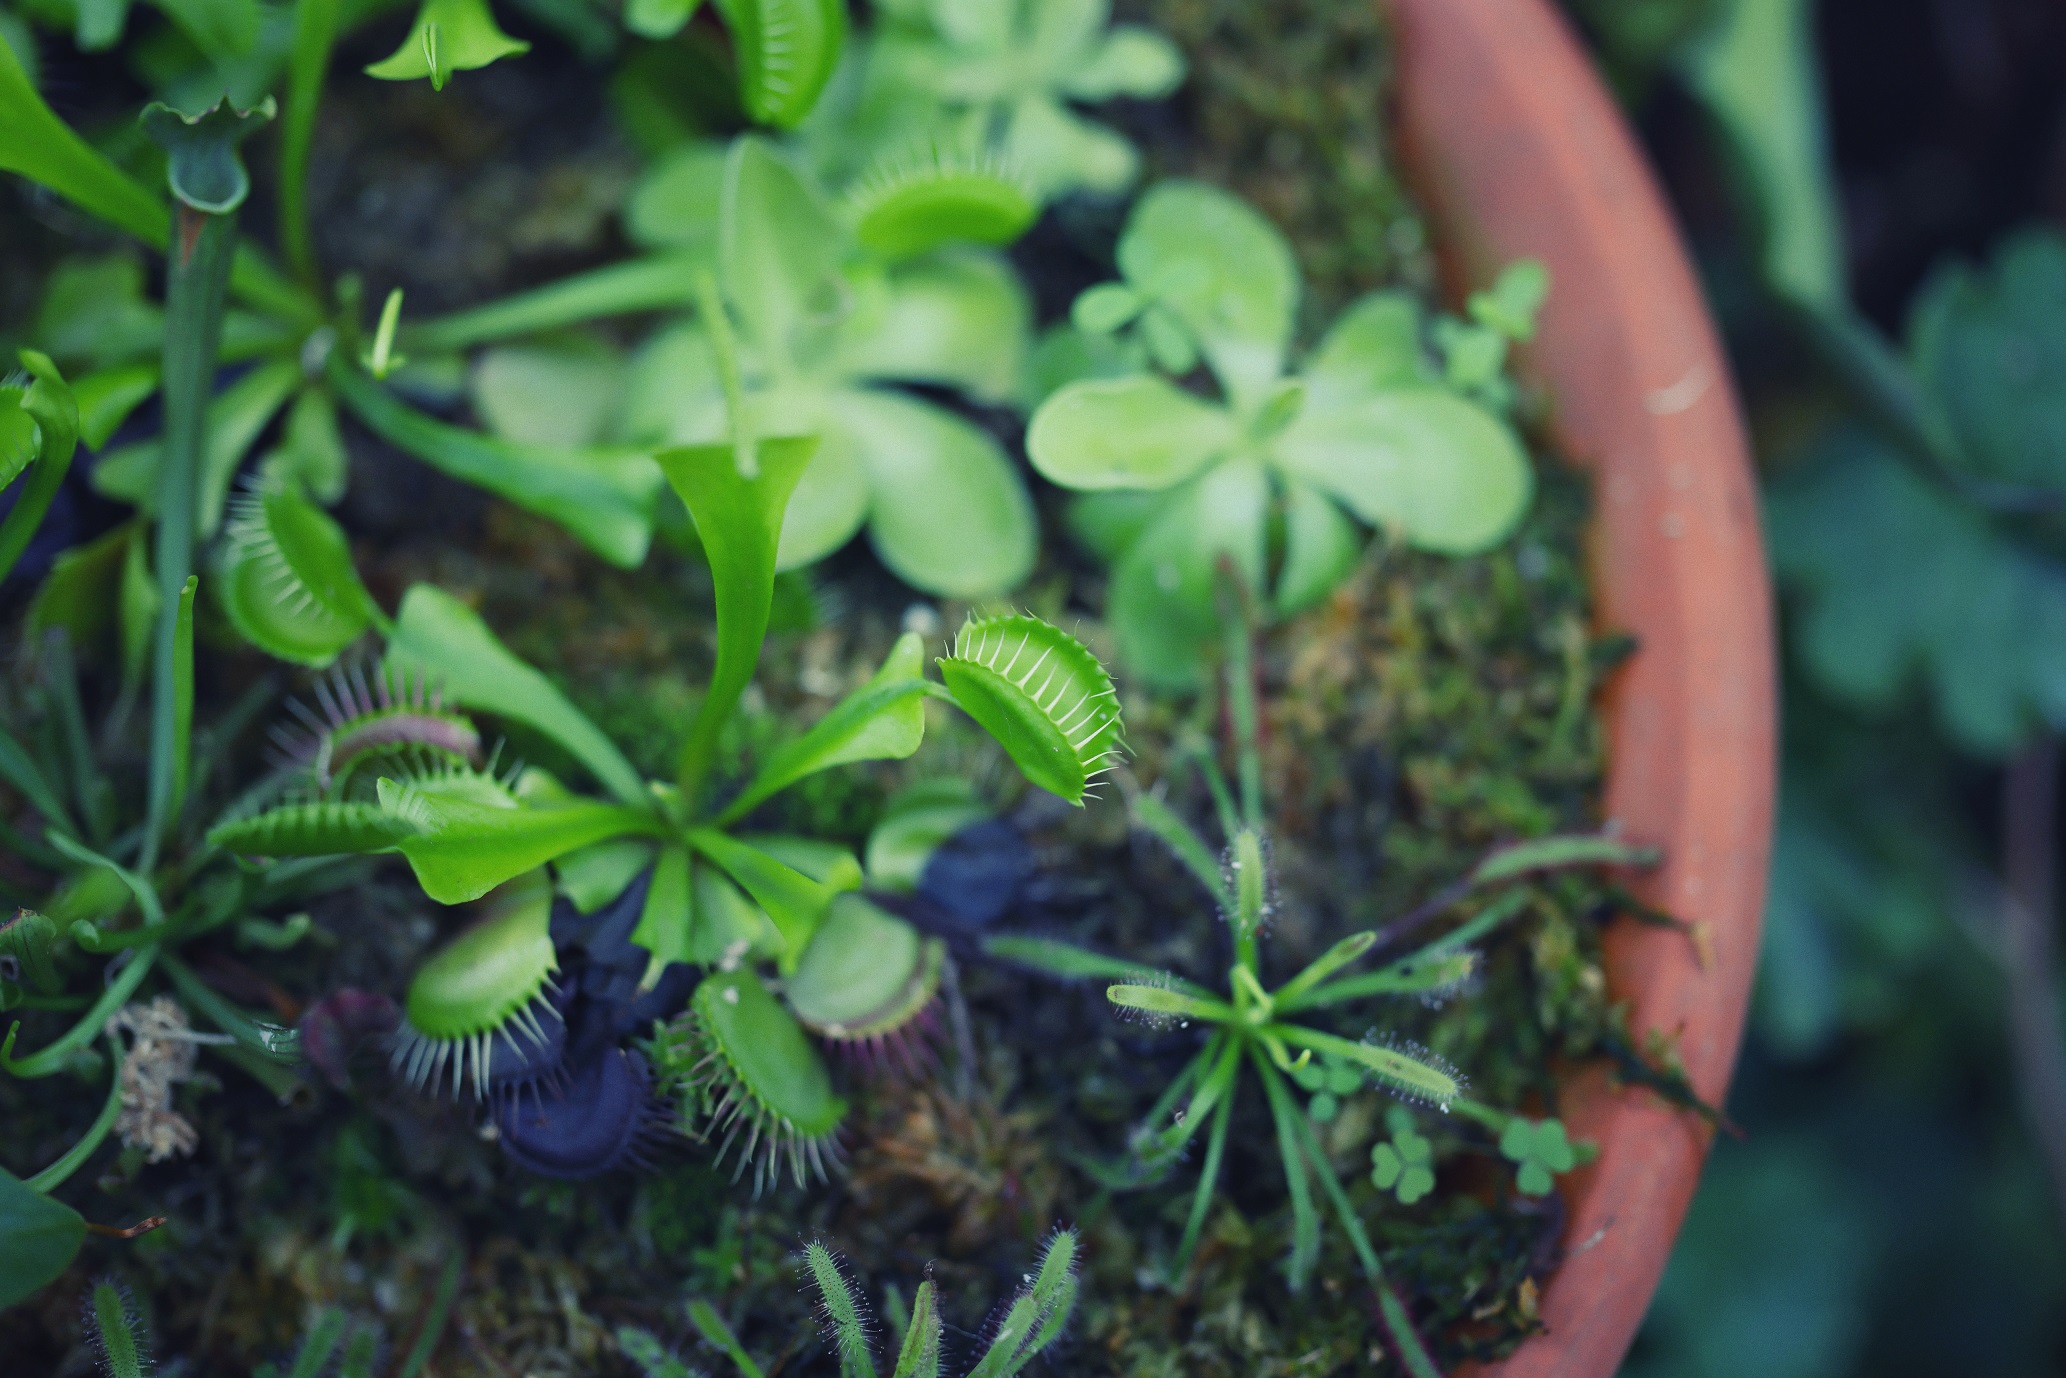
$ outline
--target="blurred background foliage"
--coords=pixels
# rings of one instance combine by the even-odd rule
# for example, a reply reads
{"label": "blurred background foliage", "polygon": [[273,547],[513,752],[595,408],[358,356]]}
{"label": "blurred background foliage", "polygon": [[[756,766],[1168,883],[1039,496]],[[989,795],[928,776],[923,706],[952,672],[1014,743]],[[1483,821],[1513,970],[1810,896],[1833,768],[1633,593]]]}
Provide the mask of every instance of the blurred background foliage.
{"label": "blurred background foliage", "polygon": [[1728,1111],[1745,1133],[1721,1140],[1626,1374],[1651,1376],[2066,1373],[2066,1035],[2061,1028],[2056,965],[2057,739],[2066,718],[2066,141],[2066,7],[2055,0],[1564,0],[1638,127],[1683,224],[1735,363],[1757,449],[1784,636],[1784,797],[1753,1021]]}

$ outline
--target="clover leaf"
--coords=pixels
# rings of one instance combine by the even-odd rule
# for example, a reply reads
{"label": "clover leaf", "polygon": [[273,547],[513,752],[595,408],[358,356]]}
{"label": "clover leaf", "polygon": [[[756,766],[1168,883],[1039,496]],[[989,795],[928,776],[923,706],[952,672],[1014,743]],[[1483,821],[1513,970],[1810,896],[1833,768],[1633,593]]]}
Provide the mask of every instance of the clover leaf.
{"label": "clover leaf", "polygon": [[1354,1063],[1331,1054],[1323,1054],[1319,1060],[1295,1067],[1291,1073],[1292,1079],[1312,1096],[1307,1109],[1311,1118],[1320,1123],[1329,1123],[1339,1115],[1341,1099],[1361,1089],[1365,1084],[1364,1074]]}
{"label": "clover leaf", "polygon": [[[943,385],[992,402],[1014,394],[1023,371],[1030,306],[1010,267],[988,250],[957,246],[886,265],[868,256],[842,219],[779,148],[763,139],[744,138],[728,154],[716,235],[720,283],[740,326],[742,362],[757,427],[819,434],[822,440],[787,509],[778,557],[782,569],[810,564],[843,546],[865,526],[883,563],[912,586],[941,596],[974,597],[1004,593],[1022,580],[1033,564],[1037,533],[1031,499],[1006,454],[990,434],[958,414],[889,385],[901,382]],[[625,395],[623,434],[637,443],[706,443],[723,435],[723,396],[714,355],[700,321],[663,329],[632,360]]]}
{"label": "clover leaf", "polygon": [[[1166,688],[1194,686],[1218,630],[1213,571],[1227,558],[1282,616],[1322,599],[1354,565],[1361,546],[1355,523],[1382,528],[1416,548],[1457,556],[1483,552],[1507,537],[1529,506],[1534,474],[1517,437],[1494,409],[1498,393],[1474,373],[1465,387],[1436,374],[1427,357],[1420,308],[1404,293],[1373,293],[1348,307],[1293,376],[1286,373],[1301,286],[1288,245],[1270,222],[1235,197],[1199,182],[1169,181],[1142,196],[1117,247],[1122,281],[1090,288],[1071,313],[1077,339],[1121,341],[1101,357],[1153,360],[1161,371],[1112,375],[1092,349],[1069,351],[1096,372],[1051,390],[1035,411],[1027,435],[1028,458],[1046,478],[1083,493],[1069,514],[1077,535],[1115,565],[1107,609],[1123,658],[1138,675]],[[1495,324],[1451,325],[1495,341],[1491,383],[1500,383],[1506,340],[1528,332],[1544,281],[1539,267],[1519,264],[1473,301],[1476,313]],[[1200,359],[1218,386],[1216,399],[1181,384]],[[1058,348],[1043,348],[1049,363],[1067,356]]]}
{"label": "clover leaf", "polygon": [[1371,1151],[1371,1182],[1381,1190],[1391,1191],[1402,1205],[1411,1205],[1429,1194],[1435,1185],[1432,1142],[1414,1130],[1411,1113],[1396,1105],[1386,1115],[1392,1138],[1374,1146]]}
{"label": "clover leaf", "polygon": [[1517,1187],[1524,1195],[1545,1196],[1554,1188],[1553,1175],[1569,1171],[1576,1165],[1576,1155],[1560,1120],[1531,1121],[1517,1115],[1507,1123],[1499,1141],[1502,1156],[1518,1164]]}

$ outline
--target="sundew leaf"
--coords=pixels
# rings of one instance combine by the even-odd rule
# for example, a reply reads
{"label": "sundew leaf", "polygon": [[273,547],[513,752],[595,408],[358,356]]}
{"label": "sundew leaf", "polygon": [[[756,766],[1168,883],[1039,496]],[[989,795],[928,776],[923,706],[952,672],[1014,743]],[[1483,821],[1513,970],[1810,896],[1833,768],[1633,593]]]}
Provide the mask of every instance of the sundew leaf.
{"label": "sundew leaf", "polygon": [[1478,404],[1433,387],[1382,392],[1336,408],[1306,408],[1271,445],[1271,455],[1285,470],[1334,495],[1364,522],[1394,531],[1416,548],[1452,555],[1478,554],[1507,538],[1525,514],[1534,492],[1533,468],[1512,429]]}
{"label": "sundew leaf", "polygon": [[609,562],[628,569],[641,564],[649,546],[661,475],[648,451],[626,447],[550,448],[504,441],[440,422],[406,405],[350,363],[334,351],[326,375],[341,400],[376,434],[443,472],[494,493],[526,509],[557,522]]}
{"label": "sundew leaf", "polygon": [[1201,682],[1208,650],[1221,636],[1221,623],[1215,600],[1218,561],[1226,556],[1250,589],[1259,589],[1263,578],[1269,483],[1259,462],[1240,458],[1222,464],[1164,497],[1152,519],[1115,564],[1107,612],[1117,638],[1121,663],[1131,672],[1166,690],[1189,689]]}
{"label": "sundew leaf", "polygon": [[919,748],[924,730],[923,642],[915,633],[902,635],[872,679],[850,694],[801,736],[771,754],[753,779],[717,819],[721,826],[741,818],[764,800],[808,775],[844,764],[868,760],[908,758]]}
{"label": "sundew leaf", "polygon": [[39,96],[10,45],[0,41],[0,169],[15,172],[46,187],[109,224],[155,246],[166,243],[171,217],[162,201],[96,151],[59,119]]}
{"label": "sundew leaf", "polygon": [[839,325],[838,368],[851,378],[886,379],[953,386],[982,401],[1001,402],[1018,395],[1026,366],[1032,307],[1017,273],[996,254],[967,249],[943,251],[882,274],[879,292],[857,291],[855,310]]}
{"label": "sundew leaf", "polygon": [[0,1309],[27,1299],[64,1272],[78,1252],[86,1235],[85,1221],[77,1211],[32,1189],[23,1181],[0,1168]]}
{"label": "sundew leaf", "polygon": [[406,592],[389,638],[389,660],[396,673],[423,676],[451,702],[526,724],[550,737],[589,769],[611,794],[624,803],[643,806],[650,797],[643,780],[610,740],[549,679],[509,651],[475,612],[441,589],[419,583]]}
{"label": "sundew leaf", "polygon": [[1009,615],[968,620],[957,635],[952,654],[939,660],[944,681],[954,700],[1003,746],[1027,780],[1073,804],[1082,804],[1092,780],[1116,758],[1122,749],[1120,709],[1111,679],[1093,654],[1067,633],[1033,616]]}
{"label": "sundew leaf", "polygon": [[222,554],[222,603],[233,624],[246,639],[277,658],[317,666],[327,665],[367,628],[386,619],[358,577],[343,530],[292,483],[263,483],[239,501]]}
{"label": "sundew leaf", "polygon": [[381,806],[411,822],[416,829],[397,843],[427,896],[440,903],[455,904],[476,899],[504,882],[580,848],[645,829],[649,821],[643,813],[594,801],[536,807],[506,806],[477,802],[419,786],[382,778],[378,786]]}
{"label": "sundew leaf", "polygon": [[924,402],[886,391],[848,390],[826,399],[827,425],[850,439],[868,481],[870,541],[885,565],[907,583],[931,594],[970,599],[1001,594],[1017,586],[1031,570],[1037,551],[1037,525],[1031,498],[1007,456],[989,435],[958,416]]}
{"label": "sundew leaf", "polygon": [[1205,402],[1156,376],[1145,374],[1127,378],[1086,380],[1068,384],[1049,397],[1034,414],[1027,432],[1026,449],[1033,466],[1053,482],[1081,490],[1120,489],[1163,489],[1186,480],[1229,449],[1239,437],[1238,427],[1225,408]]}
{"label": "sundew leaf", "polygon": [[744,335],[757,349],[784,358],[795,347],[797,327],[822,312],[827,295],[834,290],[847,238],[841,227],[781,149],[765,139],[749,135],[735,140],[726,162],[719,230],[718,263],[725,296],[739,317]]}
{"label": "sundew leaf", "polygon": [[755,448],[757,472],[742,474],[732,444],[685,446],[662,451],[656,459],[693,518],[712,570],[718,629],[718,653],[710,684],[683,746],[680,775],[686,793],[701,784],[715,749],[718,735],[754,673],[767,629],[784,511],[817,443],[815,436],[760,439]]}
{"label": "sundew leaf", "polygon": [[1936,273],[1918,297],[1910,321],[1911,352],[1933,419],[1961,475],[2066,492],[2066,239],[2041,228],[2010,237],[1983,270],[1956,263]]}
{"label": "sundew leaf", "polygon": [[396,81],[430,78],[433,88],[440,91],[453,72],[479,69],[505,57],[524,54],[531,44],[511,38],[497,26],[486,0],[425,0],[410,31],[396,51],[387,58],[364,69],[369,76]]}
{"label": "sundew leaf", "polygon": [[733,34],[742,104],[755,121],[784,129],[794,128],[809,114],[838,62],[846,31],[845,0],[715,0]]}
{"label": "sundew leaf", "polygon": [[1845,427],[1822,443],[1819,456],[1772,486],[1766,501],[1766,523],[1775,570],[1795,599],[1794,638],[1806,670],[1823,689],[1845,702],[1871,709],[1892,709],[1912,684],[1923,685],[1948,733],[1967,750],[1987,756],[2006,755],[2042,724],[2066,724],[2066,569],[2002,535],[1981,516],[1920,476],[1875,436]]}
{"label": "sundew leaf", "polygon": [[1236,407],[1260,395],[1282,372],[1301,289],[1297,269],[1284,236],[1259,213],[1231,193],[1198,181],[1170,180],[1153,186],[1135,207],[1118,247],[1118,263],[1127,282],[1144,297],[1169,309],[1192,334]]}

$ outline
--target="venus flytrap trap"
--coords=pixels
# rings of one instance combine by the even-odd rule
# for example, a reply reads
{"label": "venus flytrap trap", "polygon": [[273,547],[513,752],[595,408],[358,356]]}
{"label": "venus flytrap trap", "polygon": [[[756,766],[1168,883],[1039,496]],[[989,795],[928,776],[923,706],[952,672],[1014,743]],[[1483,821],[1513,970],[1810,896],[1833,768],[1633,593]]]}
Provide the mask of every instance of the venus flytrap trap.
{"label": "venus flytrap trap", "polygon": [[[861,896],[862,866],[839,845],[743,829],[760,805],[807,777],[842,764],[912,756],[922,742],[927,698],[955,703],[993,737],[1030,781],[1078,804],[1121,748],[1117,696],[1099,663],[1067,634],[1031,616],[972,618],[940,661],[942,682],[924,678],[922,640],[906,633],[873,678],[738,782],[720,782],[718,742],[752,678],[766,638],[785,513],[815,448],[812,436],[767,434],[768,414],[749,405],[727,311],[708,277],[700,286],[730,427],[725,441],[663,450],[656,458],[693,518],[714,575],[718,655],[702,700],[681,738],[673,781],[644,781],[614,744],[544,676],[512,655],[477,616],[436,587],[412,587],[385,628],[386,657],[375,670],[336,677],[297,748],[296,796],[214,829],[213,844],[253,857],[399,852],[432,900],[455,905],[489,897],[481,918],[417,972],[406,999],[396,1058],[409,1080],[495,1104],[498,1127],[518,1160],[569,1172],[603,1170],[635,1152],[654,1095],[678,1096],[683,1129],[705,1124],[760,1184],[825,1170],[845,1108],[809,1038],[879,1061],[912,1062],[911,1040],[939,985],[944,947]],[[602,1036],[603,1058],[578,1059],[572,1029],[586,1008],[554,983],[565,945],[560,929],[611,930],[635,988],[610,1004],[654,1036],[636,1051],[618,1046],[632,1026]],[[584,796],[536,768],[496,773],[466,712],[486,712],[547,736],[587,770],[606,797]],[[337,558],[313,584],[364,592],[320,523],[268,525],[277,565],[292,574]],[[583,1152],[523,1143],[527,1128],[610,1123],[615,1132]],[[274,606],[290,643],[331,615],[314,597]],[[676,971],[707,970],[685,1013],[656,1029]],[[583,1118],[564,1108],[576,1091],[598,1108]]]}
{"label": "venus flytrap trap", "polygon": [[[1510,535],[1532,501],[1533,471],[1519,441],[1502,417],[1478,400],[1497,382],[1507,337],[1525,338],[1544,283],[1540,269],[1517,265],[1485,299],[1469,339],[1495,343],[1491,373],[1437,375],[1427,359],[1419,304],[1403,292],[1377,292],[1349,305],[1295,374],[1286,372],[1301,284],[1289,247],[1276,229],[1236,197],[1200,182],[1171,181],[1150,188],[1135,207],[1117,249],[1122,281],[1091,288],[1076,301],[1075,328],[1089,337],[1122,337],[1117,374],[1067,381],[1040,403],[1027,432],[1027,454],[1044,477],[1082,493],[1070,511],[1076,534],[1113,566],[1108,613],[1126,666],[1164,688],[1195,686],[1217,635],[1214,570],[1226,558],[1279,616],[1292,614],[1329,594],[1361,557],[1360,522],[1417,548],[1460,556],[1485,551]],[[1179,385],[1203,361],[1219,395],[1212,400]]]}

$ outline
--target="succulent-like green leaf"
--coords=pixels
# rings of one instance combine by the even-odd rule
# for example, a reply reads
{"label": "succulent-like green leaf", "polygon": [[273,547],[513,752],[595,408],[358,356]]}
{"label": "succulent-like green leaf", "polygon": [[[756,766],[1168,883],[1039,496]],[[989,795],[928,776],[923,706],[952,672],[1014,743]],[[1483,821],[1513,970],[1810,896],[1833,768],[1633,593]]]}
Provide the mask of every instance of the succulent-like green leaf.
{"label": "succulent-like green leaf", "polygon": [[1169,309],[1193,335],[1236,407],[1258,397],[1282,372],[1300,292],[1299,276],[1288,245],[1277,228],[1239,198],[1205,183],[1175,180],[1156,184],[1138,202],[1117,249],[1123,277],[1143,296]]}
{"label": "succulent-like green leaf", "polygon": [[469,379],[469,390],[476,410],[490,431],[512,442],[555,448],[572,448],[594,444],[606,435],[621,406],[625,372],[622,358],[591,337],[579,337],[559,343],[495,346],[481,353]]}
{"label": "succulent-like green leaf", "polygon": [[308,665],[325,666],[374,623],[387,621],[358,577],[343,530],[292,483],[262,483],[237,501],[222,556],[222,604],[241,635],[274,657]]}
{"label": "succulent-like green leaf", "polygon": [[809,114],[838,62],[846,31],[845,0],[716,0],[733,34],[741,99],[748,114],[758,122],[785,129],[794,128]]}
{"label": "succulent-like green leaf", "polygon": [[476,899],[498,885],[575,850],[606,839],[646,830],[647,815],[624,807],[589,801],[538,807],[498,805],[461,797],[417,782],[405,783],[384,779],[379,782],[380,805],[409,821],[416,829],[398,843],[428,897],[452,905]]}
{"label": "succulent-like green leaf", "polygon": [[[845,249],[846,234],[814,190],[804,180],[786,154],[764,138],[749,136],[735,140],[727,159],[720,214],[718,259],[725,298],[739,315],[744,336],[756,348],[781,358],[793,350],[798,326],[825,311]],[[780,0],[784,3],[813,3],[817,0]]]}
{"label": "succulent-like green leaf", "polygon": [[784,511],[817,443],[815,436],[762,438],[756,446],[757,472],[743,474],[732,444],[676,447],[655,457],[694,520],[712,570],[718,622],[718,656],[711,682],[683,747],[681,775],[685,785],[700,784],[723,725],[752,676],[767,629]]}
{"label": "succulent-like green leaf", "polygon": [[1227,409],[1210,404],[1150,374],[1126,378],[1071,382],[1044,401],[1030,422],[1026,442],[1028,457],[1043,475],[1062,486],[1084,490],[1166,488],[1185,480],[1228,451],[1240,434]]}
{"label": "succulent-like green leaf", "polygon": [[954,242],[998,246],[1014,243],[1034,221],[1039,205],[1024,185],[1001,166],[984,159],[960,157],[937,143],[918,156],[888,159],[855,183],[845,195],[845,209],[863,248],[891,261],[919,256]]}
{"label": "succulent-like green leaf", "polygon": [[940,660],[943,678],[955,701],[1000,742],[1028,781],[1080,806],[1094,777],[1123,750],[1119,704],[1109,676],[1088,648],[1058,628],[1031,616],[1010,615],[969,620],[958,633],[952,655]]}
{"label": "succulent-like green leaf", "polygon": [[986,432],[938,407],[886,391],[846,390],[826,399],[828,421],[852,441],[866,471],[870,497],[868,532],[882,562],[912,587],[943,596],[972,599],[1006,593],[1027,577],[1037,552],[1037,525],[1031,498],[1007,456]]}
{"label": "succulent-like green leaf", "polygon": [[1434,387],[1388,391],[1338,409],[1306,410],[1273,442],[1271,453],[1286,470],[1335,496],[1365,522],[1398,532],[1412,546],[1441,553],[1467,555],[1487,550],[1509,536],[1529,507],[1534,487],[1533,467],[1509,426],[1475,403]]}
{"label": "succulent-like green leaf", "polygon": [[1377,392],[1432,383],[1436,377],[1427,362],[1421,340],[1422,322],[1420,303],[1403,290],[1370,293],[1354,301],[1337,317],[1301,371],[1309,409],[1324,411],[1350,404]]}
{"label": "succulent-like green leaf", "polygon": [[921,744],[924,728],[923,642],[915,633],[904,634],[868,683],[847,696],[804,734],[769,755],[754,778],[718,817],[721,825],[742,817],[764,800],[810,774],[855,761],[908,758]]}
{"label": "succulent-like green leaf", "polygon": [[10,1307],[30,1297],[65,1271],[83,1243],[86,1232],[84,1219],[73,1209],[38,1192],[0,1168],[0,1308]]}
{"label": "succulent-like green leaf", "polygon": [[1548,297],[1550,282],[1547,270],[1538,259],[1522,259],[1508,264],[1501,271],[1490,288],[1471,294],[1466,305],[1471,318],[1481,325],[1496,331],[1510,340],[1524,342],[1534,338],[1537,314]]}
{"label": "succulent-like green leaf", "polygon": [[342,401],[376,434],[447,474],[486,489],[563,526],[608,561],[628,569],[642,562],[649,544],[661,476],[650,455],[640,449],[607,447],[565,450],[506,442],[435,420],[403,403],[333,350],[326,376]]}
{"label": "succulent-like green leaf", "polygon": [[880,277],[881,292],[858,291],[854,312],[840,325],[837,345],[838,367],[850,377],[938,384],[957,388],[982,401],[999,402],[1018,394],[1027,360],[1027,339],[1032,312],[1023,284],[1007,261],[989,252],[965,249],[938,252],[919,261],[899,265]]}
{"label": "succulent-like green leaf", "polygon": [[1186,65],[1180,50],[1160,32],[1138,25],[1116,25],[1106,32],[1086,60],[1063,73],[1063,88],[1074,100],[1097,102],[1121,96],[1144,100],[1160,99],[1171,93],[1183,79]]}
{"label": "succulent-like green leaf", "polygon": [[498,28],[486,0],[425,0],[408,35],[391,56],[364,69],[368,74],[386,80],[430,79],[434,89],[440,90],[454,71],[480,69],[500,59],[529,51],[529,43],[511,38]]}
{"label": "succulent-like green leaf", "polygon": [[1209,652],[1222,634],[1216,599],[1219,560],[1228,558],[1248,588],[1260,588],[1263,572],[1269,483],[1259,463],[1244,459],[1225,462],[1166,496],[1141,534],[1126,549],[1114,569],[1107,613],[1118,642],[1120,662],[1132,672],[1168,689],[1191,688],[1200,682]]}
{"label": "succulent-like green leaf", "polygon": [[435,586],[415,585],[405,594],[389,643],[389,663],[399,675],[420,676],[439,689],[448,701],[523,723],[547,735],[584,764],[619,801],[644,807],[650,797],[642,778],[607,737],[550,680],[509,651],[475,612]]}
{"label": "succulent-like green leaf", "polygon": [[1363,543],[1359,532],[1332,500],[1301,481],[1291,480],[1284,485],[1284,559],[1271,600],[1280,615],[1291,615],[1328,596],[1341,582],[1360,559]]}
{"label": "succulent-like green leaf", "polygon": [[649,249],[691,249],[715,256],[728,150],[726,143],[698,139],[679,146],[654,161],[631,190],[624,209],[625,231],[634,242]]}

